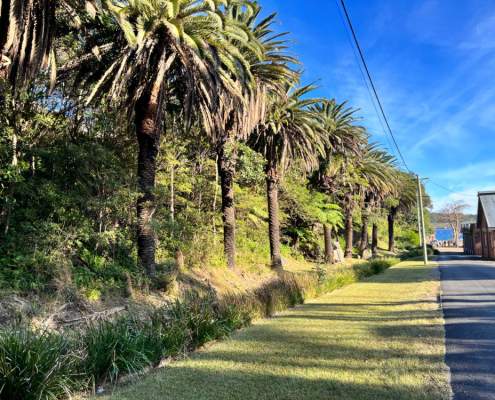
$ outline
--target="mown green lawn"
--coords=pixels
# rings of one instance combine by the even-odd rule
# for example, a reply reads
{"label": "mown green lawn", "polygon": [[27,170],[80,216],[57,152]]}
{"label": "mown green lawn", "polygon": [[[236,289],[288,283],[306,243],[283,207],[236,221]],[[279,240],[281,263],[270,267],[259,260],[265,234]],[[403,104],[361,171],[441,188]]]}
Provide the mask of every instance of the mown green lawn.
{"label": "mown green lawn", "polygon": [[262,321],[237,333],[230,339],[212,344],[185,360],[175,362],[115,391],[103,399],[138,400],[195,400],[250,399],[367,400],[448,399],[450,393],[447,370],[444,361],[444,334],[442,318],[436,299],[439,288],[437,270],[433,267],[424,267],[418,262],[406,262],[392,268],[383,274],[326,295],[271,319]]}

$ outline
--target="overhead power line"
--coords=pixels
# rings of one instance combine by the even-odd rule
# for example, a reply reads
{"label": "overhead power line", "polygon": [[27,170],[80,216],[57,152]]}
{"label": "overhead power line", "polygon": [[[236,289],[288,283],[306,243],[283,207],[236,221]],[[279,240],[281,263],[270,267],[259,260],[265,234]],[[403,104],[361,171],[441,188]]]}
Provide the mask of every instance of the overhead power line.
{"label": "overhead power line", "polygon": [[446,187],[442,185],[437,183],[434,181],[430,180],[430,183],[439,188],[452,194],[454,194],[460,197],[471,198],[478,198],[478,196],[476,195],[471,195],[457,192]]}
{"label": "overhead power line", "polygon": [[[409,168],[401,151],[390,124],[379,96],[374,82],[367,64],[361,47],[352,23],[350,15],[345,4],[345,0],[340,0],[342,10],[338,6],[338,0],[336,1],[342,18],[342,11],[344,16],[343,20],[344,28],[347,23],[352,39],[350,43],[354,53],[359,69],[367,90],[370,96],[373,106],[384,131],[391,137],[393,144],[402,163],[407,171],[415,175]],[[477,198],[477,196],[458,193],[442,185],[430,180],[432,184],[443,190],[461,197],[470,198]],[[355,49],[352,44],[352,40],[355,43]],[[356,48],[359,56],[359,59],[356,55]],[[385,122],[386,130],[382,123]],[[366,74],[365,78],[362,66]],[[377,104],[380,111],[377,110]],[[361,63],[358,63],[360,58]]]}
{"label": "overhead power line", "polygon": [[370,87],[370,85],[366,76],[358,55],[357,51],[353,43],[353,39],[349,31],[341,8],[339,5],[339,0],[335,0],[336,6],[339,11],[339,15],[345,31],[357,65],[365,88],[368,94],[370,102],[372,105],[382,130],[388,144],[387,148],[392,154],[397,155],[395,149],[390,139],[384,123],[377,106],[376,101]]}
{"label": "overhead power line", "polygon": [[349,14],[345,4],[344,0],[340,0],[345,17],[353,38],[353,40],[357,48],[359,56],[363,65],[379,108],[382,116],[387,128],[387,130],[391,137],[394,145],[401,160],[404,166],[408,172],[411,172],[399,147],[398,143],[392,130],[389,122],[380,99],[375,85],[368,67],[362,50],[360,45],[356,34]]}

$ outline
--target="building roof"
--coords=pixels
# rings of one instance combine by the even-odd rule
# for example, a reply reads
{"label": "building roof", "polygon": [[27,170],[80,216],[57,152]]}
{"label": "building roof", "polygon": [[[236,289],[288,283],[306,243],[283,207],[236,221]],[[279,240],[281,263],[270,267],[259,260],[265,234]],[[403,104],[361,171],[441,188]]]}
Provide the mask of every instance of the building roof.
{"label": "building roof", "polygon": [[483,210],[487,223],[489,229],[495,229],[495,191],[488,192],[479,192],[478,195],[479,199],[478,214],[478,220],[481,214],[480,211]]}

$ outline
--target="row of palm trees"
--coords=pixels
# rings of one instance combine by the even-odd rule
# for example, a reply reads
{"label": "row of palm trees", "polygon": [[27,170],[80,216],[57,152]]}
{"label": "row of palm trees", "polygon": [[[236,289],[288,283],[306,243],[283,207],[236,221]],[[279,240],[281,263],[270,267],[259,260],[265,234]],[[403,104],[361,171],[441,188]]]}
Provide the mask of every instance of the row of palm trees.
{"label": "row of palm trees", "polygon": [[[137,201],[137,243],[139,263],[150,276],[154,275],[156,266],[153,221],[156,206],[154,192],[157,157],[167,116],[173,113],[185,129],[203,134],[217,153],[221,191],[225,254],[229,268],[235,268],[235,191],[237,144],[242,140],[265,157],[266,190],[268,204],[271,265],[278,270],[282,268],[278,203],[278,187],[281,178],[291,163],[297,163],[306,170],[312,186],[342,204],[345,212],[346,256],[353,256],[353,212],[358,207],[362,207],[361,253],[368,247],[368,217],[375,210],[386,206],[390,209],[391,249],[393,251],[393,221],[398,211],[413,204],[401,188],[410,187],[411,176],[398,170],[393,157],[376,145],[369,143],[367,131],[357,123],[356,110],[344,103],[313,97],[314,86],[301,86],[298,60],[289,54],[288,34],[274,32],[275,13],[263,18],[259,4],[253,0],[110,0],[103,1],[32,0],[0,0],[0,46],[1,52],[0,77],[9,80],[13,93],[34,78],[39,70],[50,68],[51,86],[70,83],[75,93],[84,97],[88,107],[98,107],[100,103],[113,102],[126,111],[137,140],[137,177],[140,196]],[[77,30],[78,44],[72,53],[62,46],[57,36],[68,33],[64,30]],[[332,262],[332,227],[325,223],[326,260]],[[377,251],[377,226],[373,223],[372,250]],[[57,68],[55,58],[63,61]]]}

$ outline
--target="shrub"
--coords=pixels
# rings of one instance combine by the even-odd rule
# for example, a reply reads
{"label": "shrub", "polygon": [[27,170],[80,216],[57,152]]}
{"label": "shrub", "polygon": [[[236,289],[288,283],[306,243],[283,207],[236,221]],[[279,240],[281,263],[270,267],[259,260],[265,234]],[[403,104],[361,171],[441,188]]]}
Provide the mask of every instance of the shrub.
{"label": "shrub", "polygon": [[[210,292],[205,295],[198,294],[197,292],[187,292],[182,300],[178,299],[154,313],[152,319],[154,328],[160,332],[161,341],[165,349],[165,354],[170,355],[176,355],[181,352],[195,349],[200,346],[209,341],[224,337],[234,329],[228,324],[229,318],[225,319],[220,312],[221,308],[216,297]],[[227,308],[224,308],[224,312],[227,312]]]}
{"label": "shrub", "polygon": [[11,400],[34,400],[47,399],[54,400],[70,396],[71,392],[75,389],[82,386],[81,382],[84,377],[77,373],[80,359],[71,349],[69,342],[59,334],[44,332],[35,332],[25,327],[17,327],[0,332],[0,399]]}
{"label": "shrub", "polygon": [[[401,259],[407,259],[423,257],[423,248],[421,247],[417,247],[404,252],[401,255]],[[434,249],[430,246],[427,247],[427,252],[428,256],[431,256],[439,254],[438,250]]]}
{"label": "shrub", "polygon": [[390,257],[392,258],[377,258],[373,260],[370,260],[365,263],[361,264],[357,264],[356,268],[359,270],[362,277],[367,277],[372,275],[379,274],[396,264],[400,261],[399,259]]}
{"label": "shrub", "polygon": [[255,317],[259,315],[259,303],[255,297],[251,294],[235,295],[228,295],[222,298],[219,305],[219,314],[229,330],[233,331],[249,325]]}
{"label": "shrub", "polygon": [[129,317],[122,317],[113,321],[104,321],[90,324],[81,337],[81,341],[84,347],[85,355],[83,366],[86,376],[95,383],[100,383],[108,381],[114,382],[123,374],[135,373],[149,366],[158,363],[162,356],[162,343],[159,336],[153,330],[153,326],[148,322],[141,322]]}
{"label": "shrub", "polygon": [[254,291],[254,295],[259,303],[259,310],[262,317],[271,317],[275,312],[280,311],[304,302],[304,289],[300,282],[293,274],[285,273],[283,275],[270,281]]}

